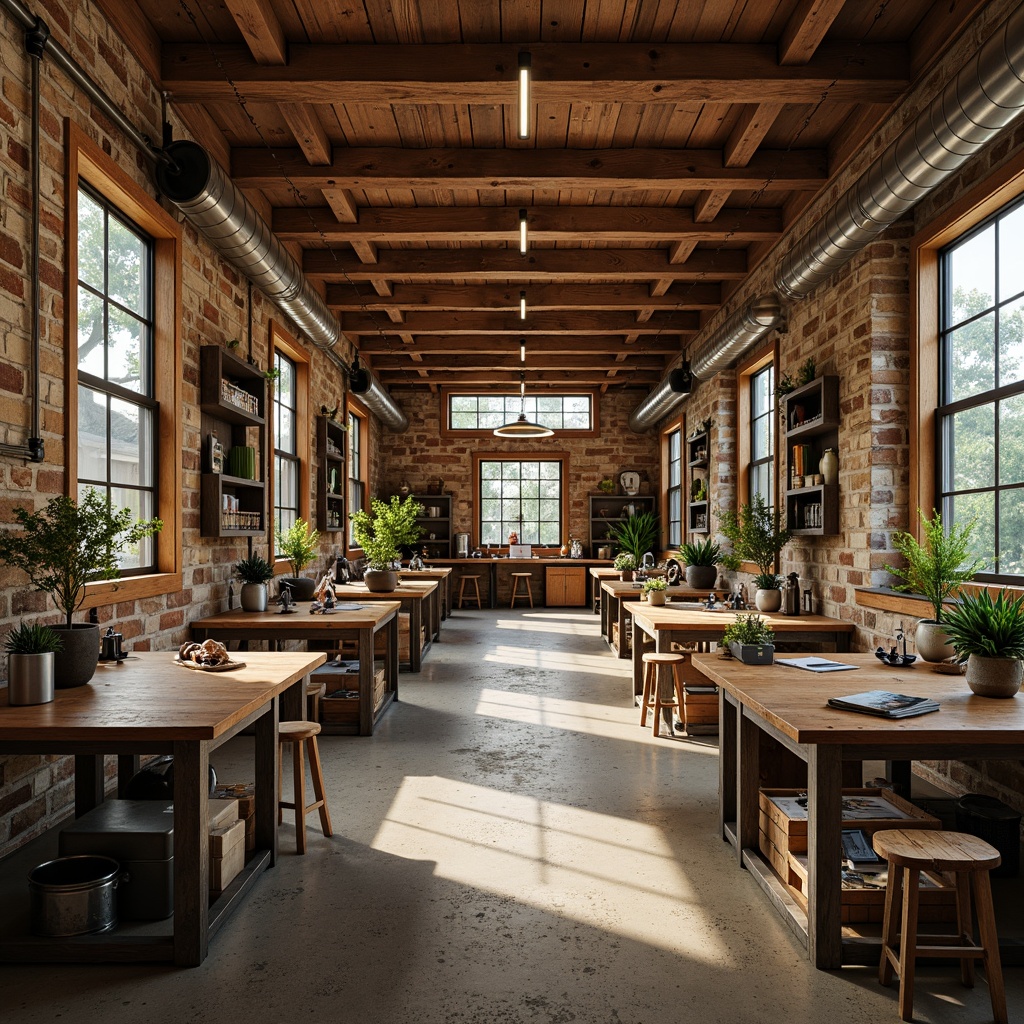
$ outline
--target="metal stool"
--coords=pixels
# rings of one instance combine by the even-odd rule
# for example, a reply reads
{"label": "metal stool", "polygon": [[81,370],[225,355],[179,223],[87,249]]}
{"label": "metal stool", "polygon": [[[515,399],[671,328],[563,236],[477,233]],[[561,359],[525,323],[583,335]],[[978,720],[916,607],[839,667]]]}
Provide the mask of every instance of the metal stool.
{"label": "metal stool", "polygon": [[460,579],[459,593],[458,598],[459,608],[463,608],[463,603],[467,582],[472,584],[472,593],[467,596],[471,599],[475,598],[478,609],[482,608],[481,598],[478,585],[479,575],[463,575]]}
{"label": "metal stool", "polygon": [[[513,586],[510,604],[510,608],[514,607],[514,603],[517,597],[526,597],[529,601],[530,608],[533,608],[531,583],[532,573],[523,572],[511,573],[513,581]],[[525,593],[520,596],[519,591],[520,581],[524,584],[525,589]]]}
{"label": "metal stool", "polygon": [[[325,836],[333,835],[331,823],[326,801],[321,766],[316,739],[321,730],[320,723],[301,721],[279,722],[278,737],[278,760],[279,782],[278,805],[278,824],[283,820],[282,810],[286,808],[295,810],[297,853],[304,854],[306,849],[305,818],[312,810],[319,810],[322,831]],[[293,782],[294,798],[291,803],[281,799],[283,748],[285,743],[293,744]],[[305,803],[305,783],[304,746],[308,747],[310,769],[315,800],[310,805]]]}
{"label": "metal stool", "polygon": [[[926,830],[887,830],[874,833],[872,840],[875,851],[889,862],[886,892],[879,980],[882,985],[890,985],[894,967],[899,976],[899,1012],[901,1020],[912,1020],[915,960],[918,955],[960,959],[962,984],[974,987],[974,959],[982,959],[989,986],[992,1009],[996,1024],[1007,1024],[1008,1020],[989,876],[989,871],[1000,864],[1000,852],[980,838],[962,833]],[[956,873],[957,935],[917,935],[920,871]],[[972,935],[970,886],[972,882],[981,944],[975,944]]]}
{"label": "metal stool", "polygon": [[640,727],[646,727],[648,710],[654,710],[653,733],[655,737],[659,736],[663,708],[671,708],[682,709],[682,684],[681,669],[685,660],[684,655],[676,653],[658,653],[652,652],[641,655],[644,665],[644,683],[641,704]]}

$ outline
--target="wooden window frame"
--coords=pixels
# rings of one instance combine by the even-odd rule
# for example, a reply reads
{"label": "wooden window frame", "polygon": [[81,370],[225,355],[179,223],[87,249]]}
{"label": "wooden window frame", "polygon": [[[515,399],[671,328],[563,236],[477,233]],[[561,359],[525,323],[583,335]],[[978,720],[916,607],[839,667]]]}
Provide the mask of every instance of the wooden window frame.
{"label": "wooden window frame", "polygon": [[[273,366],[275,354],[279,351],[294,363],[296,379],[296,455],[299,461],[299,485],[298,506],[301,518],[312,525],[314,520],[311,504],[311,480],[312,432],[314,425],[309,415],[310,369],[309,355],[279,322],[271,319],[268,365]],[[276,451],[274,396],[273,382],[268,389],[267,443],[268,449],[268,501],[269,543],[275,575],[291,575],[290,563],[277,552],[274,520],[276,475],[274,471],[274,459]]]}
{"label": "wooden window frame", "polygon": [[681,413],[662,428],[660,436],[660,446],[661,478],[663,485],[660,489],[659,502],[660,522],[663,528],[660,539],[663,543],[662,553],[676,550],[669,535],[669,491],[670,469],[670,435],[678,430],[680,443],[680,498],[681,504],[680,517],[680,545],[686,542],[687,526],[687,502],[688,498],[686,480],[686,440],[684,415]]}
{"label": "wooden window frame", "polygon": [[[361,438],[358,473],[364,489],[365,500],[368,506],[370,499],[369,468],[370,432],[371,415],[365,405],[348,393],[345,404],[345,421],[347,426],[349,414],[355,415],[361,425]],[[349,525],[346,523],[344,543],[346,556],[353,559],[362,557],[363,550],[351,541]],[[346,475],[346,510],[349,515],[355,510],[350,503],[348,489],[348,476]],[[348,463],[348,439],[346,439],[346,474]]]}
{"label": "wooden window frame", "polygon": [[[493,429],[473,430],[451,429],[449,420],[450,398],[454,395],[468,395],[519,396],[518,388],[499,386],[488,388],[474,388],[463,386],[442,386],[440,390],[440,402],[439,419],[441,436],[449,439],[464,438],[494,438]],[[591,398],[592,427],[588,430],[572,430],[558,429],[555,436],[569,438],[591,438],[600,436],[600,389],[584,387],[576,388],[559,388],[547,388],[550,395],[587,395]],[[535,390],[532,397],[544,397],[544,392]]]}
{"label": "wooden window frame", "polygon": [[[472,474],[473,485],[471,530],[473,549],[480,547],[481,530],[479,517],[481,505],[480,484],[480,462],[487,461],[560,461],[562,465],[560,508],[561,528],[563,534],[567,534],[569,529],[569,515],[570,503],[569,499],[570,461],[569,453],[565,451],[490,451],[472,453]],[[561,545],[536,546],[535,550],[541,552],[559,551]]]}
{"label": "wooden window frame", "polygon": [[182,483],[183,418],[182,411],[183,356],[181,339],[183,227],[131,178],[74,122],[65,118],[65,272],[64,277],[65,363],[64,398],[65,420],[65,495],[77,496],[78,404],[77,230],[79,181],[83,181],[153,238],[154,281],[153,298],[154,399],[158,404],[156,431],[158,451],[165,453],[156,466],[157,503],[155,513],[165,524],[156,537],[156,573],[87,584],[82,609],[180,592],[183,588],[182,536],[183,532]]}

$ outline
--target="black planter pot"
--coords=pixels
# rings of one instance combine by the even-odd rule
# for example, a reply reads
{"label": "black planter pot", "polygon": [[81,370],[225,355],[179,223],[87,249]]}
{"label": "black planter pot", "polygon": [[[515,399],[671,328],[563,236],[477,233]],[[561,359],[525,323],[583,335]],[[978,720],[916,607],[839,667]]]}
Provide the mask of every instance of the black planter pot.
{"label": "black planter pot", "polygon": [[363,581],[369,591],[379,593],[388,593],[393,591],[398,587],[399,579],[397,572],[389,570],[366,570],[363,577]]}
{"label": "black planter pot", "polygon": [[686,583],[690,588],[700,590],[708,590],[714,587],[717,577],[717,566],[688,565],[685,570]]}
{"label": "black planter pot", "polygon": [[297,601],[312,601],[316,586],[316,580],[310,578],[289,576],[289,577],[280,577],[279,584],[286,584],[291,587],[292,598]]}
{"label": "black planter pot", "polygon": [[56,625],[51,627],[63,640],[63,649],[54,655],[54,688],[71,688],[87,684],[92,679],[98,664],[100,642],[98,625],[87,623],[73,623],[69,629],[66,624]]}

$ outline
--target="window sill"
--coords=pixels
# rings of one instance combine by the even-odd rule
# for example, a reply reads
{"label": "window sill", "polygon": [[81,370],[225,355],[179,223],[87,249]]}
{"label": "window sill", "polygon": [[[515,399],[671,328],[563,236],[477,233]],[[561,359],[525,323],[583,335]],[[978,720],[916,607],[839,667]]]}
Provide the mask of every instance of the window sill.
{"label": "window sill", "polygon": [[[885,587],[855,588],[855,600],[857,605],[908,615],[923,619],[931,618],[932,609],[931,604],[927,599],[919,595],[904,593]],[[964,588],[967,592],[975,594],[986,588],[990,593],[1006,592],[1008,598],[1024,595],[1024,586],[989,585],[985,587],[969,584]],[[956,601],[946,601],[945,605],[954,606]]]}
{"label": "window sill", "polygon": [[106,605],[116,602],[137,601],[146,598],[182,592],[183,577],[179,571],[175,573],[158,573],[106,581],[98,581],[87,584],[85,597],[79,609],[89,609]]}

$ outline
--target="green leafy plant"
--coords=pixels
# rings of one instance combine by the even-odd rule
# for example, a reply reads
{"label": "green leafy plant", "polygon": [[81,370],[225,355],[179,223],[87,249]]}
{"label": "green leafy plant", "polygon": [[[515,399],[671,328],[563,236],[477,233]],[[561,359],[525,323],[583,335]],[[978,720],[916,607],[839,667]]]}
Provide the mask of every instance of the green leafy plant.
{"label": "green leafy plant", "polygon": [[1024,594],[1012,599],[1001,591],[994,601],[985,589],[977,595],[964,594],[955,608],[946,614],[943,625],[958,658],[962,661],[972,654],[988,657],[997,657],[1024,661]]}
{"label": "green leafy plant", "polygon": [[645,594],[654,591],[663,591],[667,589],[668,585],[666,580],[662,577],[653,577],[646,580],[642,585],[642,590]]}
{"label": "green leafy plant", "polygon": [[3,643],[5,651],[10,654],[40,654],[57,652],[63,649],[63,640],[54,630],[47,626],[35,625],[28,625],[22,623],[17,627],[13,628],[6,636]]}
{"label": "green leafy plant", "polygon": [[962,584],[969,581],[985,565],[982,559],[971,559],[970,540],[975,524],[974,520],[961,524],[952,524],[947,532],[943,525],[940,513],[933,509],[933,518],[929,521],[919,508],[918,515],[921,524],[923,544],[908,532],[896,532],[892,538],[893,547],[906,561],[906,566],[898,568],[885,564],[885,570],[906,581],[902,584],[895,584],[893,589],[921,594],[932,604],[934,622],[943,622],[943,602],[959,593]]}
{"label": "green leafy plant", "polygon": [[99,580],[115,580],[121,575],[117,559],[121,551],[162,529],[163,523],[159,518],[133,521],[132,510],[125,508],[114,514],[105,499],[95,489],[89,489],[78,503],[68,496],[53,497],[40,511],[29,512],[23,508],[14,508],[13,515],[22,532],[0,532],[0,560],[23,571],[38,591],[50,593],[56,605],[64,612],[66,625],[70,628],[73,614],[84,598],[87,583]]}
{"label": "green leafy plant", "polygon": [[637,561],[634,555],[630,552],[621,552],[614,557],[613,568],[620,571],[632,570],[636,568]]}
{"label": "green leafy plant", "polygon": [[416,519],[423,514],[424,507],[411,495],[403,499],[393,495],[388,503],[374,497],[371,502],[372,513],[362,510],[349,514],[357,544],[363,551],[368,568],[375,570],[388,570],[399,557],[401,546],[415,544],[423,532]]}
{"label": "green leafy plant", "polygon": [[277,531],[276,538],[277,550],[291,565],[293,576],[298,576],[302,571],[319,553],[319,533],[300,517],[286,531]]}
{"label": "green leafy plant", "polygon": [[785,373],[781,377],[775,388],[775,395],[777,399],[781,398],[795,390],[797,386],[792,377],[789,373]]}
{"label": "green leafy plant", "polygon": [[759,573],[754,576],[753,582],[755,589],[772,590],[776,590],[781,589],[783,578],[776,573]]}
{"label": "green leafy plant", "polygon": [[679,550],[679,556],[687,566],[714,566],[720,563],[722,556],[722,552],[720,546],[710,538],[684,543]]}
{"label": "green leafy plant", "polygon": [[613,479],[609,477],[605,477],[597,485],[598,490],[605,494],[613,494],[615,491],[615,483]]}
{"label": "green leafy plant", "polygon": [[738,511],[718,509],[721,533],[732,543],[733,551],[722,555],[721,564],[731,570],[739,569],[743,561],[753,562],[760,574],[766,576],[772,574],[779,553],[789,540],[789,532],[781,527],[780,511],[770,509],[760,494],[755,493],[750,504],[743,504]]}
{"label": "green leafy plant", "polygon": [[817,372],[815,358],[809,357],[801,366],[798,371],[795,382],[795,387],[800,387],[808,384],[815,379]]}
{"label": "green leafy plant", "polygon": [[242,584],[265,584],[273,578],[274,572],[272,565],[258,554],[253,554],[236,563],[234,567],[235,574]]}
{"label": "green leafy plant", "polygon": [[774,644],[775,637],[774,632],[770,625],[757,614],[750,614],[740,617],[724,630],[722,643],[726,646],[731,643],[737,643],[749,645],[763,645]]}
{"label": "green leafy plant", "polygon": [[621,549],[632,554],[638,565],[646,551],[653,551],[659,540],[658,518],[653,512],[645,511],[633,515],[614,527],[612,537]]}
{"label": "green leafy plant", "polygon": [[273,367],[264,371],[264,377],[270,381],[276,381],[280,379],[281,371],[279,367]]}

